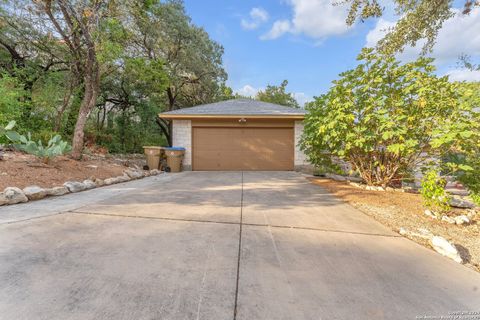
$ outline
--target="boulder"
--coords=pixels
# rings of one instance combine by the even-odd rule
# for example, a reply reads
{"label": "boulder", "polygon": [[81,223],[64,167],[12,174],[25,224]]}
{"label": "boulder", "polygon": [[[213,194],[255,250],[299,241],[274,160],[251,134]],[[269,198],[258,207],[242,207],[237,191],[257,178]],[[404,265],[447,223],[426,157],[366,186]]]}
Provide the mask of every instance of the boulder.
{"label": "boulder", "polygon": [[30,186],[29,186],[23,189],[24,194],[26,195],[29,200],[37,200],[45,198],[47,195],[47,194],[46,190],[38,186],[34,185]]}
{"label": "boulder", "polygon": [[105,184],[104,180],[100,179],[97,178],[95,181],[96,186],[99,187],[104,186]]}
{"label": "boulder", "polygon": [[127,182],[133,179],[129,177],[129,176],[125,174],[121,176],[118,176],[116,177],[119,183],[123,182]]}
{"label": "boulder", "polygon": [[435,251],[459,263],[462,263],[463,261],[458,251],[454,245],[449,242],[444,238],[439,236],[434,236],[431,240],[431,244]]}
{"label": "boulder", "polygon": [[28,202],[28,198],[27,197],[21,189],[14,187],[8,187],[4,189],[3,196],[6,201],[5,205],[6,204],[14,204]]}
{"label": "boulder", "polygon": [[450,201],[450,206],[459,208],[463,208],[468,209],[475,208],[475,204],[469,201],[460,198],[452,197]]}
{"label": "boulder", "polygon": [[68,193],[69,193],[69,191],[67,187],[63,186],[60,186],[56,187],[45,189],[47,194],[47,196],[59,196],[64,195]]}
{"label": "boulder", "polygon": [[138,179],[144,177],[143,172],[136,170],[126,170],[124,173],[132,179]]}
{"label": "boulder", "polygon": [[461,216],[456,216],[454,219],[454,223],[456,223],[458,225],[468,224],[470,223],[470,219],[465,215],[459,215]]}
{"label": "boulder", "polygon": [[456,222],[457,221],[453,218],[448,216],[442,216],[441,221],[447,222],[447,223],[451,224],[455,224]]}
{"label": "boulder", "polygon": [[161,173],[161,171],[157,169],[152,169],[154,170],[150,170],[151,175],[157,175]]}
{"label": "boulder", "polygon": [[96,187],[96,186],[95,182],[89,179],[85,180],[83,182],[84,186],[85,184],[86,189],[92,189]]}
{"label": "boulder", "polygon": [[110,185],[120,182],[114,177],[110,178],[108,178],[104,180],[104,185]]}
{"label": "boulder", "polygon": [[75,181],[68,181],[63,184],[69,191],[70,192],[74,193],[82,191],[86,189],[86,187],[83,183]]}

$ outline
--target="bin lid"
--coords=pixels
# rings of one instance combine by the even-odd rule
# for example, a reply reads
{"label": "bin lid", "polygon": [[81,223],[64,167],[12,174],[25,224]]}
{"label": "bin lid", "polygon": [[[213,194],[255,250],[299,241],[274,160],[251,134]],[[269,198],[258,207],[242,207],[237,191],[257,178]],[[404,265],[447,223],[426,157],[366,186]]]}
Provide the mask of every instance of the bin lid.
{"label": "bin lid", "polygon": [[143,146],[144,149],[164,149],[164,147],[156,146]]}
{"label": "bin lid", "polygon": [[166,147],[165,149],[169,151],[184,151],[187,150],[183,147]]}

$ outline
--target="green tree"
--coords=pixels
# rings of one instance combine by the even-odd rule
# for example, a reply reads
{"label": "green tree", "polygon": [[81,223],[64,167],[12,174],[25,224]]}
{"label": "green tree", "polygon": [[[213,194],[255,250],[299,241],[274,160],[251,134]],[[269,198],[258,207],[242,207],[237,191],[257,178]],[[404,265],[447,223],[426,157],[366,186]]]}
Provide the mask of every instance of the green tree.
{"label": "green tree", "polygon": [[[168,111],[215,101],[221,90],[227,76],[222,64],[223,47],[211,39],[205,30],[194,25],[186,13],[182,1],[174,0],[162,2],[153,0],[133,6],[133,15],[135,24],[133,31],[137,39],[141,39],[136,45],[138,53],[151,59],[162,58],[164,61],[169,83],[164,92],[164,111]],[[169,121],[158,119],[158,124],[171,143],[170,133],[171,129]]]}
{"label": "green tree", "polygon": [[358,58],[361,62],[356,68],[340,74],[340,79],[333,82],[333,86],[328,93],[316,98],[307,108],[309,112],[306,116],[302,147],[314,164],[322,164],[326,157],[335,156],[350,162],[367,184],[386,186],[406,173],[425,158],[427,152],[430,157],[441,150],[430,142],[438,133],[438,128],[445,128],[455,122],[459,112],[458,96],[455,84],[450,83],[447,77],[436,77],[431,59],[420,58],[416,61],[402,65],[391,56],[383,56],[376,53],[371,49],[364,49]]}
{"label": "green tree", "polygon": [[[455,12],[452,9],[455,2],[444,0],[439,1],[427,0],[414,1],[406,0],[394,0],[396,14],[400,17],[393,29],[388,32],[378,45],[378,49],[384,53],[391,54],[401,51],[407,46],[415,46],[419,40],[426,40],[424,47],[424,53],[431,50],[434,44],[439,31],[445,21],[454,16]],[[345,0],[345,3],[350,5],[350,8],[347,20],[347,25],[352,25],[358,20],[363,21],[369,18],[382,16],[384,9],[381,2],[377,0]],[[469,14],[473,8],[480,6],[480,2],[475,0],[464,0],[464,8],[462,14]]]}
{"label": "green tree", "polygon": [[299,105],[295,98],[293,94],[286,92],[286,87],[289,81],[285,80],[278,86],[272,85],[268,85],[266,89],[258,92],[255,98],[257,100],[291,107],[295,108],[299,108]]}

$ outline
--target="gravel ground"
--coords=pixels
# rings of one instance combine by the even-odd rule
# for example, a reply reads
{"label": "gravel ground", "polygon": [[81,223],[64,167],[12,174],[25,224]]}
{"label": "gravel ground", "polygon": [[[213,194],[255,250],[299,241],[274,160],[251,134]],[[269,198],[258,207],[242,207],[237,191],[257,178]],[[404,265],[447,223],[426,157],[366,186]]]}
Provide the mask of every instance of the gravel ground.
{"label": "gravel ground", "polygon": [[[480,228],[479,223],[480,215],[478,212],[470,225],[454,225],[438,220],[433,219],[425,215],[421,197],[417,194],[394,192],[389,192],[369,191],[352,186],[346,183],[323,178],[312,178],[312,182],[325,188],[337,196],[388,227],[397,232],[402,228],[415,233],[421,233],[422,229],[426,229],[436,235],[441,236],[454,243],[465,262],[466,265],[480,272]],[[406,236],[410,239],[427,247],[431,247],[427,239],[414,236]],[[466,214],[461,210],[457,210],[450,213],[452,215]]]}

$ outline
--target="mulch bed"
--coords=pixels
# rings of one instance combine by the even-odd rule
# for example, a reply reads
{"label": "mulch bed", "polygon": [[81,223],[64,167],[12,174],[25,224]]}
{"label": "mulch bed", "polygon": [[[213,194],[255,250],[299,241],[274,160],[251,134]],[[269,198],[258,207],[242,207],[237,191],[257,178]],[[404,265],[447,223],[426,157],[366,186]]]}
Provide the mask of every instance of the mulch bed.
{"label": "mulch bed", "polygon": [[[58,157],[52,160],[49,165],[43,164],[41,160],[31,155],[18,152],[6,152],[0,162],[0,193],[7,187],[13,187],[24,188],[31,185],[37,185],[44,188],[49,188],[55,186],[61,186],[65,182],[71,180],[81,181],[93,177],[103,179],[122,175],[127,166],[132,164],[132,161],[118,159],[114,157],[85,156],[83,160],[77,161],[67,157]],[[137,159],[133,162],[140,162]]]}
{"label": "mulch bed", "polygon": [[[475,270],[480,271],[480,227],[478,221],[480,217],[479,212],[470,225],[454,225],[430,218],[423,213],[425,209],[422,204],[422,200],[420,195],[411,193],[389,192],[369,191],[352,186],[345,182],[339,182],[324,178],[310,178],[311,182],[324,188],[336,196],[342,199],[391,229],[397,232],[402,228],[415,232],[420,228],[428,229],[435,235],[441,236],[455,244],[467,265]],[[412,240],[425,246],[431,248],[428,240],[416,237],[407,236]],[[464,213],[460,210],[457,210],[451,213],[457,215]]]}

